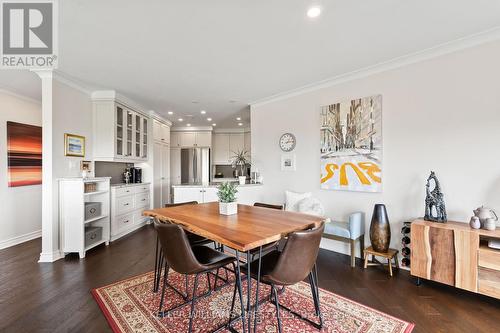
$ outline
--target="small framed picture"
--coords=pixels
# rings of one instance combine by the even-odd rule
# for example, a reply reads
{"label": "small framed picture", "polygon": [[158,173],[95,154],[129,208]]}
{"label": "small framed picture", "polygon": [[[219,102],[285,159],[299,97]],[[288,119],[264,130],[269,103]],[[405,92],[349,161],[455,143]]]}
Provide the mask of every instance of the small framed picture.
{"label": "small framed picture", "polygon": [[281,170],[284,171],[295,171],[296,169],[296,159],[295,154],[282,154],[281,159]]}
{"label": "small framed picture", "polygon": [[90,172],[91,170],[91,161],[87,161],[83,160],[81,162],[81,171],[85,171]]}
{"label": "small framed picture", "polygon": [[85,155],[85,137],[72,134],[65,133],[64,137],[65,139],[65,155],[67,156],[84,157]]}

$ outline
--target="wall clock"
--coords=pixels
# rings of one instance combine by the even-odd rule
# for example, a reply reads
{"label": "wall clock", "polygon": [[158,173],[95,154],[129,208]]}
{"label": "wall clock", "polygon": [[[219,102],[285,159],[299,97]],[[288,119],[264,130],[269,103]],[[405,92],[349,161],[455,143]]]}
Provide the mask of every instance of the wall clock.
{"label": "wall clock", "polygon": [[282,151],[287,152],[291,152],[295,147],[296,143],[296,139],[294,135],[290,133],[285,133],[280,137],[279,144],[279,145]]}

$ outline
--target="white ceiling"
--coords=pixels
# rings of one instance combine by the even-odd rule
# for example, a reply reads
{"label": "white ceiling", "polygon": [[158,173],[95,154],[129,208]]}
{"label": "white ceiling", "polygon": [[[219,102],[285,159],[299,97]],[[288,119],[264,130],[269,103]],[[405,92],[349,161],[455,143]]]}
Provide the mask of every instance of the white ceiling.
{"label": "white ceiling", "polygon": [[[170,109],[175,113],[170,119],[178,126],[176,118],[194,115],[189,122],[194,126],[211,124],[204,119],[209,116],[221,127],[236,127],[236,115],[243,115],[246,126],[249,120],[248,103],[262,98],[425,49],[453,40],[500,26],[500,1],[496,0],[422,0],[418,1],[384,0],[333,0],[329,1],[299,0],[250,1],[246,0],[151,1],[113,0],[74,0],[60,2],[59,70],[97,88],[114,89],[165,116]],[[313,4],[319,4],[323,8],[322,15],[314,21],[306,17],[306,10]],[[0,87],[7,82],[2,71],[0,78]],[[199,115],[202,109],[208,111],[206,116]]]}

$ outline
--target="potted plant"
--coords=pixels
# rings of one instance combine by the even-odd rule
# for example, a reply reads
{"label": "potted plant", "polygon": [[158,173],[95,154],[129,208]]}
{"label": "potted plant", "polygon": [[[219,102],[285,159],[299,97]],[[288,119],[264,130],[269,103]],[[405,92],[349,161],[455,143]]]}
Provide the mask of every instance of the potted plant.
{"label": "potted plant", "polygon": [[236,187],[237,185],[233,183],[228,182],[224,182],[218,186],[218,190],[217,194],[219,199],[219,210],[220,214],[225,215],[232,215],[237,214],[237,205],[236,198],[235,194],[238,192]]}
{"label": "potted plant", "polygon": [[240,176],[238,177],[240,185],[244,185],[246,181],[245,170],[247,166],[247,165],[251,165],[250,158],[247,151],[243,150],[240,151],[234,152],[232,152],[236,155],[232,156],[232,167],[235,168],[239,167],[241,172],[240,171]]}

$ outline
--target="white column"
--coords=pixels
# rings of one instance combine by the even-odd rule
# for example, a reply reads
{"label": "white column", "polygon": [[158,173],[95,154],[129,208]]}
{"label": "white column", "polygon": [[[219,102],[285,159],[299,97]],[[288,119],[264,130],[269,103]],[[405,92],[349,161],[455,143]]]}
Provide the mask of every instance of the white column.
{"label": "white column", "polygon": [[53,73],[50,69],[49,70],[35,71],[42,80],[42,181],[42,250],[40,254],[39,262],[52,262],[61,258],[62,256],[59,249],[58,222],[58,212],[54,203],[55,191],[57,191],[53,176]]}

